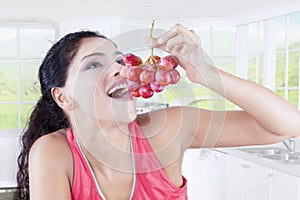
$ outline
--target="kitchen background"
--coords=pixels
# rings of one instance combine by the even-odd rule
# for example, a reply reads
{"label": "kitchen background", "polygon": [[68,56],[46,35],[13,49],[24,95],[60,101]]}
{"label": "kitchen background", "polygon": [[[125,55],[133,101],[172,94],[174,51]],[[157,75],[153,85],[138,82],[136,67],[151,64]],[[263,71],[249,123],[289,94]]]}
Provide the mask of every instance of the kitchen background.
{"label": "kitchen background", "polygon": [[[86,29],[96,30],[126,47],[132,43],[142,44],[137,48],[129,50],[145,58],[150,54],[150,50],[144,47],[141,39],[138,35],[135,42],[131,40],[124,44],[122,37],[128,34],[132,37],[137,31],[148,32],[152,19],[156,19],[155,28],[168,29],[178,22],[197,32],[200,36],[204,48],[215,65],[226,71],[270,88],[299,109],[300,105],[299,67],[300,63],[300,0],[254,0],[250,1],[232,0],[223,1],[211,0],[160,1],[140,0],[127,1],[117,0],[72,0],[52,1],[48,0],[6,1],[1,0],[0,11],[0,200],[9,198],[10,192],[15,187],[16,159],[19,148],[19,136],[25,126],[29,114],[38,97],[39,86],[37,80],[37,70],[45,53],[56,40],[68,32]],[[187,150],[183,166],[183,174],[189,179],[188,190],[190,199],[213,200],[300,200],[300,150],[300,140],[296,138],[292,140],[277,144],[242,148]],[[230,110],[239,108],[214,94],[205,88],[190,83],[181,72],[182,78],[181,83],[168,87],[164,92],[156,95],[149,100],[138,101],[138,112],[143,112],[168,106],[181,105],[195,106],[200,108]],[[161,56],[164,52],[155,52]]]}

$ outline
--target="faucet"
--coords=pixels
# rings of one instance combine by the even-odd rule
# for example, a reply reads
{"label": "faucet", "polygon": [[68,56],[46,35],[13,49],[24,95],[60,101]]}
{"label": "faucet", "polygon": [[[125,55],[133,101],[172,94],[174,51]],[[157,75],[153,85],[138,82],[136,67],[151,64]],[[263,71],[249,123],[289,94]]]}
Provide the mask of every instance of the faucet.
{"label": "faucet", "polygon": [[294,154],[295,152],[295,140],[293,139],[288,139],[288,144],[287,141],[282,141],[284,145],[285,145],[289,152],[289,153]]}

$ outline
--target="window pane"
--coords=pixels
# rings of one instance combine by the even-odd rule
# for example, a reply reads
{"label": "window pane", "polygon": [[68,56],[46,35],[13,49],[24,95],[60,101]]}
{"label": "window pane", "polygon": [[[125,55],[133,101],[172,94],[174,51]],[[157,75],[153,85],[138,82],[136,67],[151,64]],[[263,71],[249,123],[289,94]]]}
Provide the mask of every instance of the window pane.
{"label": "window pane", "polygon": [[250,23],[248,27],[248,52],[250,56],[255,56],[258,54],[256,53],[262,54],[263,52],[264,33],[264,29],[263,24],[262,22],[253,22],[255,23]]}
{"label": "window pane", "polygon": [[261,84],[262,84],[263,68],[263,57],[261,56],[257,57],[259,58],[255,57],[249,57],[248,64],[248,80]]}
{"label": "window pane", "polygon": [[[299,85],[299,51],[294,51],[296,52],[290,52],[289,55],[289,64],[288,81],[288,86],[291,87],[298,87]],[[300,32],[299,33],[300,35]]]}
{"label": "window pane", "polygon": [[277,18],[277,51],[284,52],[285,52],[286,44],[286,16],[281,16]]}
{"label": "window pane", "polygon": [[263,50],[264,40],[263,23],[259,22],[257,22],[249,24],[248,39],[248,80],[258,83],[262,84],[263,64]]}
{"label": "window pane", "polygon": [[202,47],[206,52],[209,55],[211,55],[211,31],[209,30],[212,30],[208,27],[209,28],[199,28],[195,29],[197,36],[198,34],[201,40],[201,43]]}
{"label": "window pane", "polygon": [[285,93],[284,89],[276,89],[275,91],[280,97],[285,98]]}
{"label": "window pane", "polygon": [[258,32],[260,31],[259,27],[259,23],[257,22],[253,23],[250,23],[248,26],[248,54],[251,56],[256,56],[257,54],[258,45],[259,37]]}
{"label": "window pane", "polygon": [[38,70],[40,63],[40,61],[36,60],[27,60],[21,62],[21,101],[37,101],[39,96],[40,96],[40,91],[38,79]]}
{"label": "window pane", "polygon": [[198,101],[192,104],[191,106],[203,109],[213,110],[213,105],[211,100],[205,100],[201,101]]}
{"label": "window pane", "polygon": [[18,129],[18,105],[16,104],[0,104],[0,129],[10,130],[11,129]]}
{"label": "window pane", "polygon": [[224,28],[213,28],[213,35],[212,39],[213,43],[213,47],[212,52],[213,56],[232,56],[236,55],[236,28],[234,27],[228,27]]}
{"label": "window pane", "polygon": [[214,65],[223,70],[229,73],[234,74],[236,73],[236,58],[235,56],[233,57],[214,57],[213,60]]}
{"label": "window pane", "polygon": [[286,54],[284,53],[277,53],[276,56],[276,87],[285,87],[285,70],[286,66],[285,68],[286,62]]}
{"label": "window pane", "polygon": [[17,38],[17,34],[16,29],[4,28],[0,28],[0,57],[4,57],[17,56],[18,52]]}
{"label": "window pane", "polygon": [[259,57],[250,57],[248,61],[248,80],[258,83],[262,83],[263,65],[263,60],[261,56]]}
{"label": "window pane", "polygon": [[0,61],[0,102],[9,102],[13,101],[16,102],[18,99],[18,63],[15,61]]}
{"label": "window pane", "polygon": [[55,39],[55,32],[54,30],[46,29],[21,29],[20,32],[20,37],[21,53],[21,57],[30,57],[39,58],[44,56],[48,50],[52,45]]}
{"label": "window pane", "polygon": [[170,87],[170,86],[165,89],[166,95],[166,102],[169,103],[174,101],[179,98],[185,97],[189,97],[189,91],[185,88],[187,87]]}
{"label": "window pane", "polygon": [[21,128],[24,129],[27,124],[27,122],[33,109],[35,105],[36,104],[22,104],[21,107]]}
{"label": "window pane", "polygon": [[289,90],[288,93],[288,102],[290,103],[297,108],[298,108],[298,90]]}
{"label": "window pane", "polygon": [[289,44],[289,49],[292,50],[298,50],[300,47],[300,12],[296,12],[296,13],[289,15],[289,26],[288,30]]}

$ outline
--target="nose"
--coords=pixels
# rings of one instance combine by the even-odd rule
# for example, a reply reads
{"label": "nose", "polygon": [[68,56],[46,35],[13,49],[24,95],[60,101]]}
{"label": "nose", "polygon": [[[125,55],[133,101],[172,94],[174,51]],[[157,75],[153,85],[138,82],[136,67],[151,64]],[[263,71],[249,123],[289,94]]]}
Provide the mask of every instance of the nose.
{"label": "nose", "polygon": [[120,76],[120,71],[122,68],[124,66],[118,63],[116,63],[111,66],[112,67],[112,71],[111,75],[114,77],[116,77]]}

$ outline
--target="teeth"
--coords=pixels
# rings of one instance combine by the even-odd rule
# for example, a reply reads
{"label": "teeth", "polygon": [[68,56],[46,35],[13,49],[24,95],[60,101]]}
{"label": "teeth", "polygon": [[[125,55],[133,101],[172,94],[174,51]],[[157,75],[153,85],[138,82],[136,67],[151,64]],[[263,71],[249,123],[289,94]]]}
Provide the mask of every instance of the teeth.
{"label": "teeth", "polygon": [[121,84],[119,85],[118,85],[109,90],[108,93],[109,96],[113,94],[111,93],[114,93],[116,90],[121,89],[125,89],[122,91],[122,95],[123,94],[128,91],[128,85],[126,84]]}

